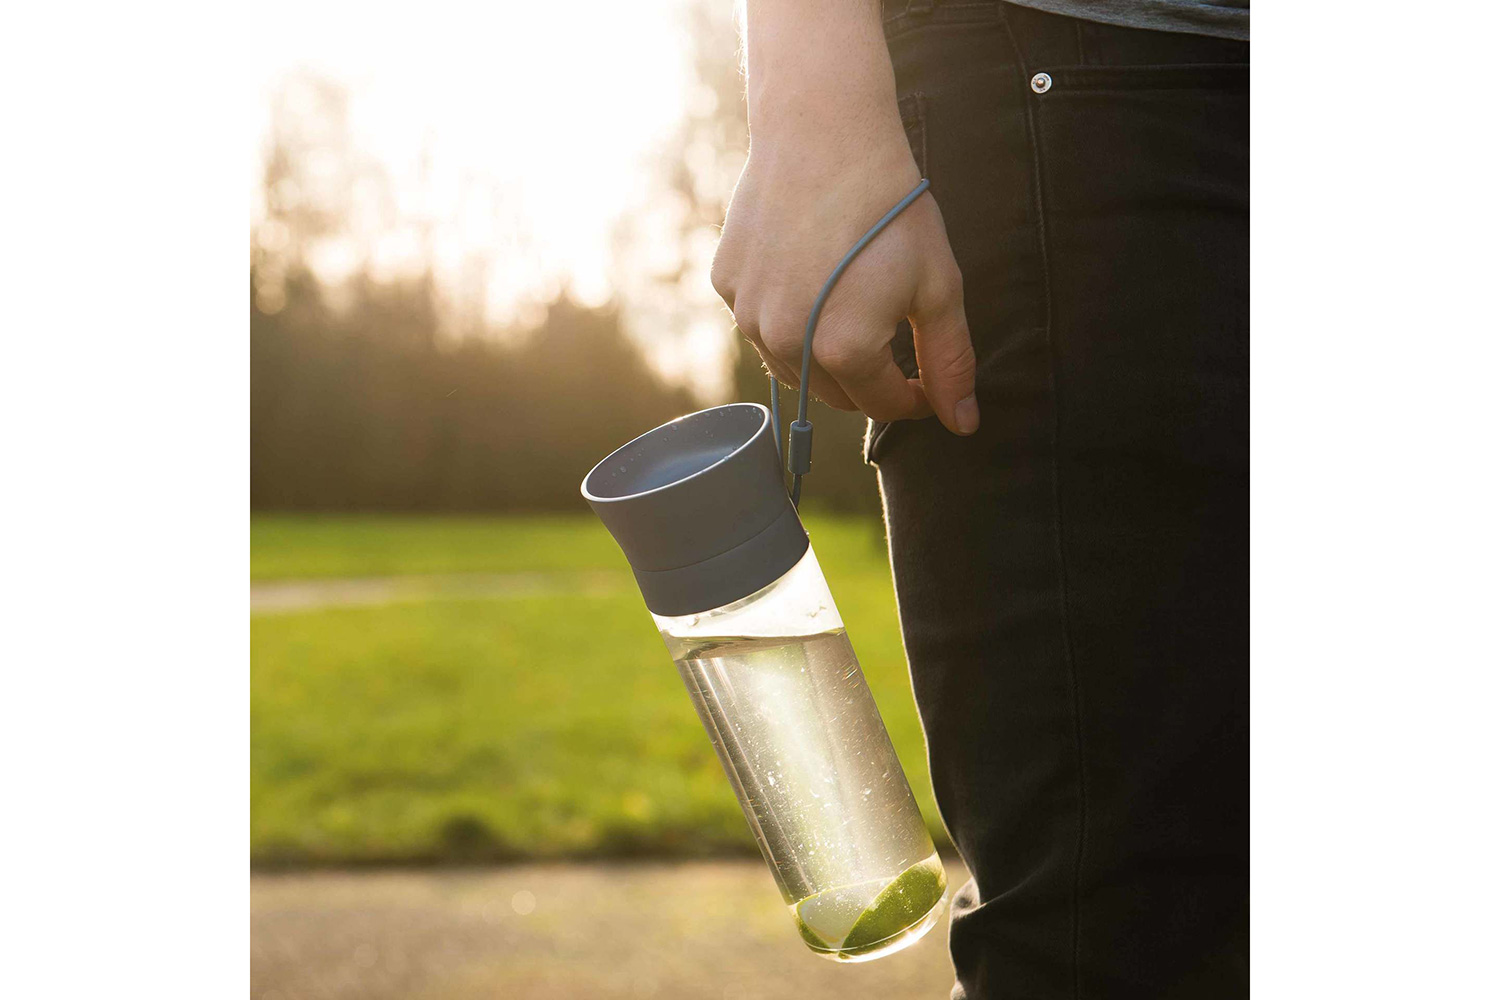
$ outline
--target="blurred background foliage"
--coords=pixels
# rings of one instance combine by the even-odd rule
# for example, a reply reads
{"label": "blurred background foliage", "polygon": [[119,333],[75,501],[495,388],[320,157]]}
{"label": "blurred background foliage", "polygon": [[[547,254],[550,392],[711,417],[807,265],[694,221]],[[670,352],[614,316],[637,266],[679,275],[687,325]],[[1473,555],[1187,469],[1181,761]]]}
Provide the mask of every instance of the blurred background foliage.
{"label": "blurred background foliage", "polygon": [[[627,215],[615,231],[609,295],[579,295],[563,283],[495,320],[484,290],[507,269],[528,267],[527,240],[443,270],[439,223],[428,214],[403,219],[396,203],[411,197],[355,139],[349,94],[340,82],[299,71],[271,93],[250,246],[252,649],[251,851],[255,865],[280,866],[754,853],[746,823],[616,547],[579,498],[581,477],[610,450],[659,423],[714,402],[768,399],[764,372],[707,285],[707,263],[748,140],[729,4],[689,3],[682,8],[697,96],[657,150],[648,199],[668,222]],[[815,546],[918,799],[940,839],[899,635],[873,472],[860,461],[863,418],[815,406],[818,452],[804,507]],[[389,268],[377,247],[399,227],[415,267]]]}
{"label": "blurred background foliage", "polygon": [[[694,70],[706,99],[694,102],[657,154],[657,200],[674,207],[669,232],[623,220],[615,236],[617,292],[601,306],[580,305],[565,286],[549,301],[528,303],[518,322],[498,326],[485,311],[486,270],[505,263],[473,261],[453,288],[433,278],[434,220],[410,226],[418,267],[407,273],[377,267],[373,241],[353,223],[362,214],[392,219],[398,196],[384,166],[356,147],[347,93],[335,82],[302,73],[286,81],[273,99],[260,188],[263,213],[251,241],[251,506],[258,511],[579,511],[578,483],[595,462],[631,437],[701,406],[737,400],[768,402],[768,385],[757,355],[736,333],[727,311],[707,297],[705,247],[711,249],[748,142],[730,5],[694,4],[684,8]],[[880,509],[873,474],[860,460],[863,417],[814,404],[819,453],[808,499],[814,509],[873,514]],[[718,328],[729,373],[702,366],[668,377],[651,364],[648,347],[667,354],[693,322]],[[341,281],[321,284],[312,263],[331,246],[343,250]],[[633,264],[648,244],[655,265],[642,275]],[[628,318],[647,328],[631,335]]]}

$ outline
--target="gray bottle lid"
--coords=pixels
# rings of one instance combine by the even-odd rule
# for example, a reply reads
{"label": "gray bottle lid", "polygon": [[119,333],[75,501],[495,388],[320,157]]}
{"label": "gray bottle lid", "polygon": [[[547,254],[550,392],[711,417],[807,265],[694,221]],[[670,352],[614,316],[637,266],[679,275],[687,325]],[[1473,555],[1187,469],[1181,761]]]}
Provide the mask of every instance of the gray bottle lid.
{"label": "gray bottle lid", "polygon": [[625,444],[599,463],[584,479],[580,491],[618,543],[630,563],[648,608],[657,615],[676,616],[700,613],[739,600],[772,583],[795,565],[809,547],[808,536],[786,491],[769,411],[761,404],[737,403],[702,410],[669,422]]}

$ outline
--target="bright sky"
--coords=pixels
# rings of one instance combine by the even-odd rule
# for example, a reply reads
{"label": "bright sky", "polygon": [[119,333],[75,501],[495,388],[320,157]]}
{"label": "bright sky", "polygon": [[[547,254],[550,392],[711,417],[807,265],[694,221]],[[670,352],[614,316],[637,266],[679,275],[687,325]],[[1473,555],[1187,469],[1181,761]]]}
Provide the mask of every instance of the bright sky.
{"label": "bright sky", "polygon": [[[619,219],[649,202],[652,173],[648,155],[672,132],[693,92],[689,42],[680,11],[689,0],[633,0],[602,2],[533,0],[484,4],[276,4],[258,7],[258,162],[269,123],[269,98],[289,73],[308,69],[348,89],[355,144],[381,164],[394,182],[398,216],[415,224],[429,219],[439,281],[473,283],[481,273],[488,316],[498,323],[526,320],[525,302],[549,299],[561,280],[571,283],[577,297],[596,304],[610,295],[610,239]],[[420,248],[409,230],[380,237],[374,255],[377,269],[399,270],[415,261]],[[330,244],[312,258],[322,278],[335,282],[359,262],[353,247]],[[657,360],[667,369],[722,360],[717,336],[675,346],[676,362]],[[424,155],[429,158],[426,184],[421,181]]]}

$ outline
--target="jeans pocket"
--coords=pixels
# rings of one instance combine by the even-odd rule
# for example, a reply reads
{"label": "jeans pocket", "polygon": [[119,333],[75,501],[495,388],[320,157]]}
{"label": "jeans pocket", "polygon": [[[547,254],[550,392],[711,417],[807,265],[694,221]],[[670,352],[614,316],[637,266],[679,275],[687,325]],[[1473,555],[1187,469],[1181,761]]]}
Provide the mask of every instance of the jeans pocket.
{"label": "jeans pocket", "polygon": [[863,447],[863,459],[866,464],[873,466],[878,466],[880,442],[889,431],[892,425],[888,422],[877,421],[870,419],[867,424]]}
{"label": "jeans pocket", "polygon": [[881,5],[883,28],[888,41],[922,28],[941,26],[965,26],[998,24],[1001,20],[1000,5],[992,0],[891,0],[883,0]]}

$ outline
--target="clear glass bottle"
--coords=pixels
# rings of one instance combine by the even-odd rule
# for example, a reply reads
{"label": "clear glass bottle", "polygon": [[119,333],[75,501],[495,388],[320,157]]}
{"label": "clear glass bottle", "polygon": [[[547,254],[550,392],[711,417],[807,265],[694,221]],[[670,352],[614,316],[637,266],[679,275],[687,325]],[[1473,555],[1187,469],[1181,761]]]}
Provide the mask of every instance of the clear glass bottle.
{"label": "clear glass bottle", "polygon": [[812,951],[838,961],[864,961],[900,950],[925,934],[937,922],[946,885],[945,874],[811,547],[781,579],[743,599],[699,615],[654,617],[799,930]]}
{"label": "clear glass bottle", "polygon": [[580,491],[622,548],[802,937],[819,954],[838,961],[864,961],[897,951],[921,937],[939,918],[946,877],[782,477],[774,422],[764,405],[737,403],[698,411],[649,431],[612,452],[585,477]]}

